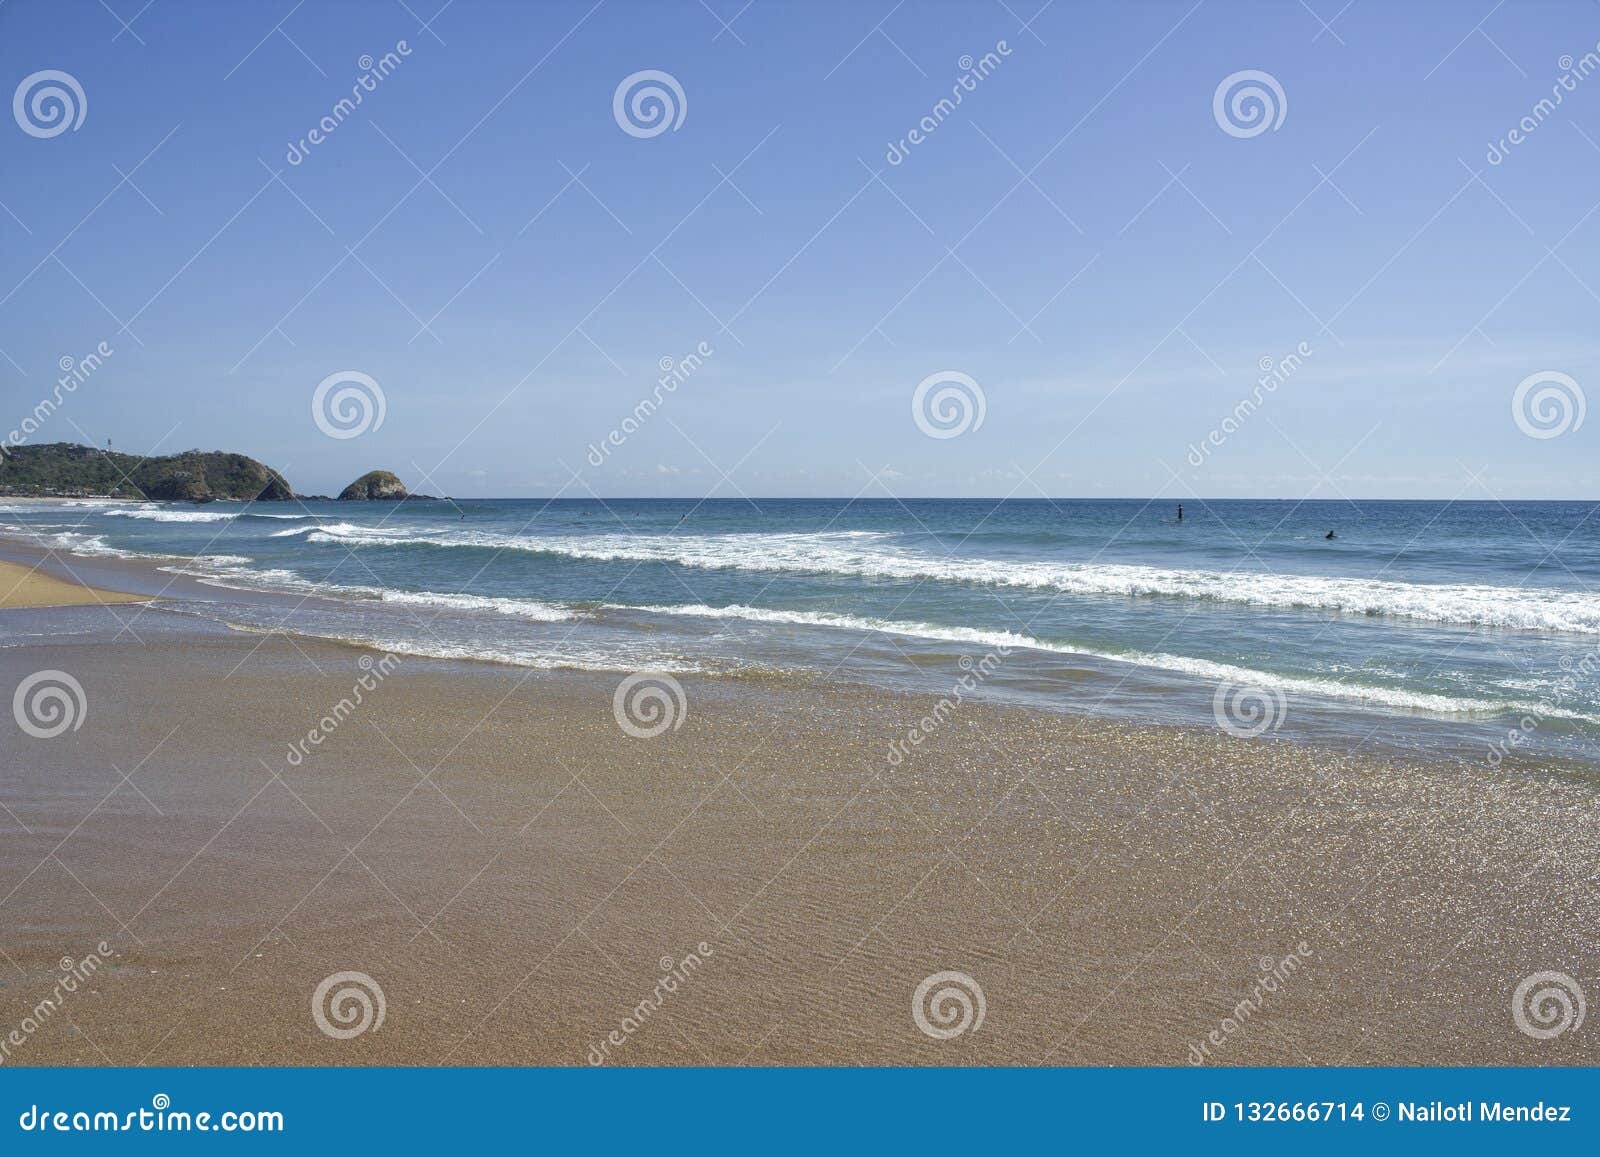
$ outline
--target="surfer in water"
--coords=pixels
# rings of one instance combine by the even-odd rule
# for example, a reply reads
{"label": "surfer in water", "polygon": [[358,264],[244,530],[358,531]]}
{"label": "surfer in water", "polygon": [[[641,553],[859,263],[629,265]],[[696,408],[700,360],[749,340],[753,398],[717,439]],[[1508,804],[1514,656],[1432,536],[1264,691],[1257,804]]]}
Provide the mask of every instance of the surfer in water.
{"label": "surfer in water", "polygon": [[1332,540],[1336,538],[1336,535],[1334,531],[1330,530],[1324,535],[1325,540]]}
{"label": "surfer in water", "polygon": [[1181,503],[1177,505],[1176,516],[1176,521],[1181,523],[1183,519],[1183,507]]}

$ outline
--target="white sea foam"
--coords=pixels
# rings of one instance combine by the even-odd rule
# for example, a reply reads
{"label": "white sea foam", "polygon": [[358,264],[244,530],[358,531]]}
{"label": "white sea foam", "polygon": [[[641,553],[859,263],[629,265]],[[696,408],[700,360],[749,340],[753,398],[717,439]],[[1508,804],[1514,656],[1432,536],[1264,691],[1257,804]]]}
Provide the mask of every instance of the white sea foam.
{"label": "white sea foam", "polygon": [[233,521],[238,513],[163,509],[154,507],[131,507],[127,508],[109,508],[99,511],[102,516],[171,523],[208,523]]}
{"label": "white sea foam", "polygon": [[312,539],[321,542],[345,542],[356,541],[383,544],[405,544],[416,540],[402,533],[379,527],[365,527],[347,522],[317,522],[322,516],[314,515],[286,516],[270,515],[262,517],[293,518],[311,521],[306,525],[299,525],[269,532],[268,537],[285,538],[303,535],[311,536],[322,532],[324,537]]}
{"label": "white sea foam", "polygon": [[168,523],[206,523],[229,522],[242,518],[293,521],[311,520],[318,516],[307,514],[272,513],[253,509],[229,511],[177,509],[148,503],[135,505],[106,503],[98,512],[101,516]]}
{"label": "white sea foam", "polygon": [[178,560],[179,567],[161,567],[156,569],[175,572],[183,565],[211,560],[236,565],[252,562],[249,557],[217,554],[190,558],[186,556],[159,552],[126,550],[109,545],[104,536],[80,531],[49,531],[36,527],[7,527],[7,532],[16,532],[18,537],[34,545],[83,557],[97,557],[161,561]]}
{"label": "white sea foam", "polygon": [[495,545],[490,540],[519,541],[518,536],[475,531],[453,533],[442,527],[426,527],[407,529],[399,527],[365,526],[348,522],[334,522],[321,525],[313,529],[327,537],[318,541],[352,541],[377,545],[411,545],[462,546]]}
{"label": "white sea foam", "polygon": [[826,627],[847,630],[872,631],[926,639],[990,646],[1016,647],[1077,653],[1076,649],[1054,646],[1014,632],[961,627],[948,627],[918,622],[878,619],[833,612],[785,610],[753,607],[736,604],[722,607],[714,607],[702,604],[636,606],[621,604],[604,604],[602,610],[639,611],[654,614],[733,619],[767,623]]}
{"label": "white sea foam", "polygon": [[496,613],[538,622],[560,622],[577,616],[567,608],[539,600],[429,591],[413,592],[373,586],[316,582],[282,568],[255,569],[247,565],[255,560],[242,556],[213,555],[197,557],[179,565],[159,568],[164,571],[195,578],[203,584],[229,589],[264,591],[341,599],[369,600],[398,605]]}
{"label": "white sea foam", "polygon": [[1586,592],[1470,584],[1430,584],[1348,577],[1173,569],[1141,565],[1027,561],[933,556],[901,550],[881,542],[878,534],[738,534],[707,536],[535,536],[476,531],[406,531],[332,524],[310,532],[310,541],[363,545],[408,545],[524,551],[586,560],[661,562],[697,568],[843,575],[1038,589],[1079,596],[1159,597],[1372,616],[1390,616],[1446,624],[1600,635],[1600,596]]}
{"label": "white sea foam", "polygon": [[1298,694],[1359,701],[1436,714],[1480,716],[1538,711],[1542,716],[1600,722],[1600,718],[1541,704],[1458,697],[1316,677],[1287,675],[1213,661],[1165,653],[1115,652],[1047,641],[1014,632],[943,626],[911,621],[889,620],[828,612],[798,611],[734,605],[715,607],[702,604],[634,606],[610,603],[601,609],[819,627],[890,634],[903,637],[1055,653],[1158,669],[1209,681],[1271,687]]}
{"label": "white sea foam", "polygon": [[70,531],[56,533],[30,533],[23,535],[38,545],[84,557],[106,557],[129,558],[142,557],[136,553],[111,547],[103,536]]}
{"label": "white sea foam", "polygon": [[298,624],[286,632],[279,628],[238,621],[228,621],[229,627],[254,633],[284,633],[365,647],[397,654],[422,657],[496,663],[543,670],[619,671],[649,669],[678,674],[689,674],[708,670],[703,666],[670,656],[647,652],[611,652],[579,646],[565,646],[559,653],[530,647],[523,648],[491,645],[480,642],[460,642],[429,637],[394,637],[358,629],[324,629]]}
{"label": "white sea foam", "polygon": [[1281,688],[1285,691],[1299,694],[1371,702],[1390,707],[1449,715],[1492,715],[1537,712],[1545,717],[1600,722],[1600,717],[1535,703],[1498,701],[1480,698],[1460,698],[1399,688],[1354,684],[1326,678],[1286,675],[1191,657],[1163,654],[1132,653],[1118,655],[1109,653],[1099,657],[1191,675],[1208,681]]}
{"label": "white sea foam", "polygon": [[558,605],[537,600],[503,597],[431,592],[408,592],[384,589],[379,596],[384,602],[405,605],[428,606],[471,611],[485,611],[541,622],[556,622],[569,620],[578,617],[574,611]]}

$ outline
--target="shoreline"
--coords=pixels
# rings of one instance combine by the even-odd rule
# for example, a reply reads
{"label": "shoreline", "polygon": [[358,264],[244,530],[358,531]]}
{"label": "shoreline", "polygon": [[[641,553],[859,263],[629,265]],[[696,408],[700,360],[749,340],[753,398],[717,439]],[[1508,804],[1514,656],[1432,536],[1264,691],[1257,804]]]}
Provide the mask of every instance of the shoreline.
{"label": "shoreline", "polygon": [[[337,632],[286,626],[295,610],[325,608],[347,613],[366,607],[391,609],[387,603],[213,581],[186,568],[188,555],[75,554],[12,534],[0,534],[0,563],[68,572],[57,590],[76,594],[53,605],[195,601],[206,608],[169,609],[236,633],[258,637],[276,635],[359,650],[389,646],[413,661],[472,664],[510,671],[628,672],[632,666],[599,667],[577,660],[546,665],[492,653],[468,654],[436,649],[424,638],[377,642],[383,631],[361,628]],[[1523,733],[1506,740],[1516,728],[1497,730],[1495,724],[1346,699],[1328,701],[1339,716],[1366,722],[1352,730],[1322,727],[1326,710],[1313,695],[1290,688],[1288,693],[1306,696],[1304,704],[1287,714],[1289,726],[1269,739],[1332,752],[1378,748],[1384,755],[1476,768],[1491,764],[1509,771],[1545,772],[1591,780],[1600,775],[1600,758],[1547,747],[1522,749]],[[1193,676],[1196,705],[1152,700],[1144,711],[1109,708],[1091,692],[1083,698],[1044,702],[1010,692],[1001,682],[984,683],[982,668],[958,667],[952,654],[946,681],[940,682],[937,666],[913,667],[915,677],[872,677],[864,672],[829,672],[828,680],[859,686],[874,695],[909,696],[949,693],[975,669],[980,699],[993,705],[1087,721],[1121,721],[1137,727],[1174,727],[1204,733],[1213,732],[1214,680]],[[807,686],[824,672],[803,667],[733,665],[690,668],[700,675],[733,680],[761,680]],[[1174,677],[1171,671],[1126,660],[1129,669],[1159,679]],[[1058,653],[1091,664],[1103,658],[1091,650]],[[83,595],[79,587],[93,588],[99,595]]]}
{"label": "shoreline", "polygon": [[0,491],[0,505],[13,503],[32,504],[85,502],[142,502],[150,500],[132,498],[124,495],[59,495],[55,496],[35,495],[7,495]]}
{"label": "shoreline", "polygon": [[[42,562],[33,566],[0,560],[0,610],[36,609],[69,606],[123,604],[150,601],[148,596],[91,586],[71,576],[61,577],[42,569]],[[66,569],[57,559],[56,566]]]}
{"label": "shoreline", "polygon": [[[400,657],[310,639],[245,635],[153,607],[140,617],[141,642],[112,642],[99,607],[61,611],[81,629],[0,650],[0,684],[45,667],[72,673],[84,687],[84,726],[47,741],[0,731],[11,778],[0,784],[0,823],[20,828],[0,844],[0,922],[10,990],[36,998],[63,959],[107,943],[113,951],[89,995],[28,1041],[26,1063],[580,1064],[663,976],[660,960],[695,952],[704,964],[606,1063],[1184,1064],[1260,978],[1260,959],[1302,958],[1297,977],[1205,1055],[1206,1063],[1595,1063],[1587,1033],[1536,1043],[1510,1027],[1510,990],[1544,968],[1578,973],[1600,904],[1584,880],[1595,796],[1593,781],[1502,775],[1430,761],[966,702],[895,765],[888,742],[935,711],[938,699],[814,681],[684,675],[673,725],[650,739],[624,733],[614,713],[620,675]],[[946,969],[973,976],[989,1003],[984,1028],[946,1046],[917,1032],[907,1010],[919,980]],[[375,977],[389,1002],[384,1029],[348,1043],[324,1038],[307,1014],[311,989],[339,970]]]}

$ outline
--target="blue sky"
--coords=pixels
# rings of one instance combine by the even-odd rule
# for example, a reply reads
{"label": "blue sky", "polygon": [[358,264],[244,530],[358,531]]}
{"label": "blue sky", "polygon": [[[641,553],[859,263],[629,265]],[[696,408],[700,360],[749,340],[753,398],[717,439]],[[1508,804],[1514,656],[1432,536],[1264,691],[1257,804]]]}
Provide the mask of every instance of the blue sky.
{"label": "blue sky", "polygon": [[[1600,307],[1600,75],[1580,79],[1496,165],[1485,157],[1600,39],[1595,4],[1163,3],[752,3],[483,5],[471,3],[52,3],[12,0],[0,7],[0,73],[8,92],[42,69],[75,77],[88,105],[78,129],[38,138],[7,119],[0,131],[0,428],[9,429],[50,392],[58,362],[108,343],[114,352],[30,440],[95,440],[136,452],[228,447],[268,460],[304,492],[332,491],[369,467],[391,468],[419,489],[458,495],[795,495],[1588,497],[1596,490],[1600,416],[1555,438],[1528,438],[1513,419],[1512,394],[1529,375],[1557,371],[1595,395]],[[310,412],[317,383],[345,369],[371,375],[386,399],[382,427],[342,440],[321,433]],[[984,422],[950,439],[922,434],[910,408],[918,382],[946,370],[968,374],[984,394]],[[612,112],[618,83],[646,68],[670,73],[685,94],[681,125],[649,138],[623,132]],[[1212,112],[1218,83],[1247,68],[1271,74],[1286,98],[1280,125],[1251,137],[1225,133]],[[596,468],[586,454],[651,394],[663,358],[681,358],[704,342],[713,353]],[[409,54],[297,165],[285,158],[377,58],[405,41]],[[1253,391],[1262,359],[1280,360],[1306,343],[1304,363],[1195,467],[1190,453]],[[968,56],[999,62],[897,165],[885,153],[953,90]]]}

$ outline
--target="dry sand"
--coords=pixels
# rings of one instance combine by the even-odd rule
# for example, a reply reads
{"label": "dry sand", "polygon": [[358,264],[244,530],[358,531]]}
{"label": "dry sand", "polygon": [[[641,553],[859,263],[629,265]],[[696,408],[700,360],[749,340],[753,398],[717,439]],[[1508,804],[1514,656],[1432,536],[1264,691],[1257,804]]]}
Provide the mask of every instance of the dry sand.
{"label": "dry sand", "polygon": [[93,588],[70,580],[56,577],[33,567],[0,560],[0,610],[26,608],[148,601],[148,596],[129,594]]}
{"label": "dry sand", "polygon": [[[181,644],[62,640],[0,649],[0,691],[42,667],[71,672],[85,688],[82,727],[47,740],[0,727],[0,1037],[32,1016],[7,1064],[584,1064],[614,1031],[608,1064],[1183,1064],[1212,1031],[1211,1063],[1600,1063],[1595,1024],[1544,1042],[1517,1031],[1510,1003],[1519,981],[1540,970],[1571,972],[1595,995],[1597,790],[1591,781],[1536,769],[1481,769],[966,704],[897,766],[886,759],[889,741],[929,709],[930,701],[794,680],[686,679],[682,726],[649,740],[624,735],[612,714],[617,675],[546,673],[406,658],[295,763],[287,753],[357,686],[363,652],[304,640],[212,634]],[[372,976],[385,996],[382,1027],[345,1041],[319,1032],[311,1008],[318,982],[346,970]],[[915,1024],[912,994],[927,976],[966,972],[985,995],[982,1027],[943,1041]],[[62,972],[105,942],[107,965],[40,1019],[33,1011]],[[1239,1004],[1288,955],[1299,959],[1251,1008]],[[664,969],[687,977],[659,994]]]}

